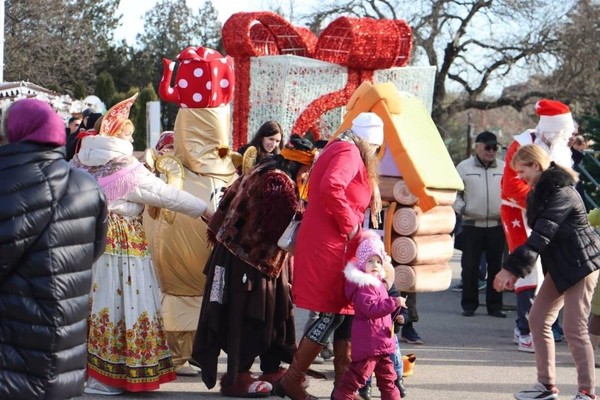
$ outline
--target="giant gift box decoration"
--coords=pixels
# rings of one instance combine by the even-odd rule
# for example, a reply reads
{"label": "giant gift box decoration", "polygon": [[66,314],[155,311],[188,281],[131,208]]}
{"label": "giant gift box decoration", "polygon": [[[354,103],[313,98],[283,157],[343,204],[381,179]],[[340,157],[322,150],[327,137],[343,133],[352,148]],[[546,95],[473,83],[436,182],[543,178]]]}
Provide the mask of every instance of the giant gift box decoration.
{"label": "giant gift box decoration", "polygon": [[[425,104],[431,104],[435,68],[427,67],[414,69],[400,68],[408,62],[412,44],[412,31],[404,21],[341,17],[332,22],[317,38],[304,28],[295,27],[281,17],[271,12],[234,13],[225,23],[223,29],[223,41],[225,49],[235,59],[236,81],[234,104],[233,137],[234,149],[246,142],[265,120],[274,119],[281,123],[287,135],[294,133],[304,134],[310,130],[317,136],[329,136],[341,119],[339,108],[345,106],[355,89],[365,80],[380,81],[390,80],[390,70],[405,70],[407,74],[412,75],[410,87],[401,88],[417,95],[422,95]],[[337,121],[334,116],[324,130],[322,116],[338,108]]]}

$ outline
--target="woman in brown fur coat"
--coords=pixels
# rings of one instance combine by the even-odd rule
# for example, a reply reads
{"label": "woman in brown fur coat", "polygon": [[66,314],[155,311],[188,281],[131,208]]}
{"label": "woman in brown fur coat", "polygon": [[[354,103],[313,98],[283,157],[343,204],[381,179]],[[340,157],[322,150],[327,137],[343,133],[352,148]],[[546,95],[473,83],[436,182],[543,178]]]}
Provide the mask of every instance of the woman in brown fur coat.
{"label": "woman in brown fur coat", "polygon": [[[205,268],[207,282],[192,357],[202,369],[202,379],[210,389],[216,385],[217,362],[221,349],[228,354],[227,373],[221,378],[221,391],[225,396],[240,397],[252,397],[269,396],[273,385],[286,371],[280,367],[281,360],[291,360],[296,348],[289,279],[286,260],[289,255],[277,246],[277,242],[290,221],[298,203],[297,177],[311,165],[314,155],[310,141],[294,136],[281,154],[266,158],[249,173],[240,178],[228,188],[209,224],[209,235],[215,246]],[[255,358],[260,355],[262,375],[257,379],[251,376],[250,370]]]}

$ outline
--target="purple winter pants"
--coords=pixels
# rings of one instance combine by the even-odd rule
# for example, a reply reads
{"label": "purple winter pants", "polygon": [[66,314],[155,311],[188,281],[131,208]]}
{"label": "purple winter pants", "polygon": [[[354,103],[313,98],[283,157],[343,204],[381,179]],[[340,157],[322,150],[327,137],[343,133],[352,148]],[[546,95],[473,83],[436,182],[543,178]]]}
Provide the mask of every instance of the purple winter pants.
{"label": "purple winter pants", "polygon": [[401,397],[398,389],[395,384],[397,377],[394,367],[389,355],[380,355],[357,361],[352,361],[348,369],[334,389],[332,398],[335,400],[354,400],[355,393],[360,387],[364,386],[367,379],[374,372],[382,400],[399,400]]}

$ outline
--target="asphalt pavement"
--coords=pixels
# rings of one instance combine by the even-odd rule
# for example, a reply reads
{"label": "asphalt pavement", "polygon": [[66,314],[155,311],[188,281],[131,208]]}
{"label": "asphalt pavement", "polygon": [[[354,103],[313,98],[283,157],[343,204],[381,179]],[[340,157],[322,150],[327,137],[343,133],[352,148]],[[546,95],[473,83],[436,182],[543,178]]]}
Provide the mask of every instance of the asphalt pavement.
{"label": "asphalt pavement", "polygon": [[[443,292],[419,293],[417,299],[420,321],[414,325],[424,341],[424,345],[413,345],[401,343],[402,354],[414,353],[417,358],[414,369],[414,375],[405,379],[408,399],[421,400],[455,399],[464,400],[497,400],[512,399],[514,392],[531,387],[536,381],[535,354],[519,352],[511,339],[516,318],[514,293],[504,293],[504,303],[508,318],[488,317],[484,306],[480,306],[474,317],[462,317],[460,303],[460,292],[454,292],[449,289]],[[114,398],[123,399],[167,399],[182,400],[222,398],[218,385],[210,391],[198,377],[179,377],[176,381],[162,385],[158,391],[139,393],[125,393]],[[561,391],[560,399],[572,399],[576,392],[576,372],[566,342],[556,344],[557,385]],[[310,379],[309,393],[322,399],[329,399],[333,383],[333,363],[330,359],[323,364],[312,366],[327,375],[327,380]],[[453,273],[453,285],[460,280],[460,253],[456,252],[451,262]],[[305,310],[297,310],[296,319],[297,330],[302,328],[307,316]],[[222,354],[219,363],[219,372],[226,372],[226,355]],[[105,400],[106,396],[86,395],[78,399],[89,400]],[[374,386],[373,398],[378,399],[379,395]],[[481,304],[485,302],[485,295],[480,293]],[[258,364],[252,370],[259,372]],[[278,399],[274,396],[267,399]]]}

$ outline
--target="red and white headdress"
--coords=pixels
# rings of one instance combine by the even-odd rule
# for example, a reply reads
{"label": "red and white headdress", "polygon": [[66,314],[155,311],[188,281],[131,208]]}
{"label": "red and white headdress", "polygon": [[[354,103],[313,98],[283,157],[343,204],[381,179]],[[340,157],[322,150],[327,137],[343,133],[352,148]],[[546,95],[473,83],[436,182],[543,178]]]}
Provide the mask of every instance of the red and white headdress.
{"label": "red and white headdress", "polygon": [[118,103],[109,109],[104,116],[99,130],[99,134],[105,136],[114,136],[118,134],[124,122],[128,120],[131,107],[137,98],[138,92],[129,98]]}

